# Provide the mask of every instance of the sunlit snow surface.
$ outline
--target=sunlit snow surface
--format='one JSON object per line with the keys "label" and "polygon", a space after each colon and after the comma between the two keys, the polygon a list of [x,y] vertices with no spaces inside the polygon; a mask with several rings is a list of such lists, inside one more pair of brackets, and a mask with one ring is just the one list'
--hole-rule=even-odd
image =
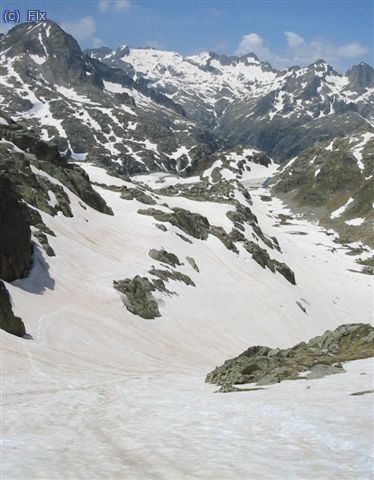
{"label": "sunlit snow surface", "polygon": [[[120,199],[117,192],[97,188],[115,212],[114,218],[81,206],[81,202],[70,192],[74,218],[42,216],[45,222],[58,235],[49,239],[58,256],[48,259],[49,269],[40,253],[36,254],[30,278],[8,285],[17,314],[22,317],[33,340],[18,339],[1,331],[2,389],[2,471],[4,479],[224,479],[369,479],[372,471],[371,458],[373,411],[372,395],[350,396],[354,392],[372,389],[372,365],[369,360],[353,362],[344,366],[349,372],[320,380],[287,382],[257,391],[214,395],[217,387],[204,384],[205,375],[217,365],[254,344],[285,347],[347,322],[371,322],[371,277],[350,271],[358,266],[322,228],[298,219],[280,226],[274,214],[289,213],[278,199],[265,202],[260,198],[270,192],[253,187],[262,179],[247,178],[247,185],[252,188],[253,210],[266,234],[277,235],[283,254],[271,251],[273,257],[286,262],[296,272],[297,286],[292,286],[281,276],[261,268],[242,250],[239,257],[226,249],[216,237],[188,244],[178,237],[174,226],[164,233],[154,227],[154,218],[136,214],[144,204]],[[196,289],[174,282],[169,285],[179,296],[163,297],[160,306],[162,317],[150,322],[128,313],[111,281],[146,273],[155,262],[147,254],[150,248],[162,248],[177,254],[184,264],[180,269],[196,282]],[[216,224],[228,227],[226,212],[231,206],[163,196],[160,201],[204,214]],[[95,166],[82,164],[94,181],[120,186],[121,182]],[[197,274],[184,259],[192,255],[201,271]],[[148,182],[159,187],[160,175],[149,176]],[[295,303],[302,298],[306,300],[307,315]]]}

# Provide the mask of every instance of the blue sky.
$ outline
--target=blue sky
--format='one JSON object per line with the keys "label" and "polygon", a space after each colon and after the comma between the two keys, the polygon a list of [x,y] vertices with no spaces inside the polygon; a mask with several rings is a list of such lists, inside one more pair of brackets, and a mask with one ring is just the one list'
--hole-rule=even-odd
{"label": "blue sky", "polygon": [[363,61],[373,64],[373,2],[366,0],[295,0],[291,1],[273,0],[250,1],[202,0],[198,1],[124,0],[66,0],[62,2],[52,1],[0,0],[1,9],[19,9],[22,20],[26,20],[26,9],[31,8],[47,11],[47,17],[56,21],[76,37],[83,48],[104,45],[115,47],[125,44],[132,46],[150,46],[177,51],[186,55],[208,50],[229,54],[242,54],[254,51],[260,58],[278,67],[308,64],[319,58],[323,58],[339,70],[344,70],[353,64]]}

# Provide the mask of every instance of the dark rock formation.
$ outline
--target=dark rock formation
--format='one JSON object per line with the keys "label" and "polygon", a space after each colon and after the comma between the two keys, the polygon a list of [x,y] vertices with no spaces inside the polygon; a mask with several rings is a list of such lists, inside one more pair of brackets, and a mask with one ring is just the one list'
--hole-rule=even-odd
{"label": "dark rock formation", "polygon": [[163,249],[159,250],[154,249],[150,249],[149,256],[155,260],[161,262],[161,263],[165,263],[173,267],[181,265],[180,261],[176,255]]}
{"label": "dark rock formation", "polygon": [[157,290],[156,285],[147,278],[145,277],[136,276],[132,279],[127,279],[119,281],[114,281],[114,287],[126,296],[124,303],[129,311],[134,314],[140,316],[145,319],[153,319],[160,316],[157,302],[151,293]]}
{"label": "dark rock formation", "polygon": [[302,342],[289,349],[274,349],[262,346],[253,346],[238,356],[225,362],[222,366],[218,367],[207,375],[206,382],[223,385],[254,383],[262,385],[280,382],[283,380],[308,379],[320,378],[326,375],[344,372],[341,362],[366,358],[374,356],[374,327],[368,324],[348,324],[340,326],[333,331],[326,331],[323,335],[312,338],[308,343]]}
{"label": "dark rock formation", "polygon": [[175,281],[179,281],[184,283],[189,286],[196,286],[189,276],[175,270],[168,270],[158,269],[152,268],[149,272],[150,274],[155,276],[164,281],[174,280]]}
{"label": "dark rock formation", "polygon": [[121,198],[128,200],[132,200],[134,199],[142,203],[150,205],[154,205],[157,203],[156,202],[152,196],[148,194],[140,188],[136,188],[122,187],[121,192]]}
{"label": "dark rock formation", "polygon": [[25,276],[31,264],[32,256],[30,221],[27,208],[19,196],[14,190],[10,181],[0,174],[0,273],[0,278],[7,281],[11,281]]}
{"label": "dark rock formation", "polygon": [[13,312],[9,294],[3,282],[0,279],[0,328],[11,334],[21,337],[26,334],[25,326],[20,318],[15,316]]}

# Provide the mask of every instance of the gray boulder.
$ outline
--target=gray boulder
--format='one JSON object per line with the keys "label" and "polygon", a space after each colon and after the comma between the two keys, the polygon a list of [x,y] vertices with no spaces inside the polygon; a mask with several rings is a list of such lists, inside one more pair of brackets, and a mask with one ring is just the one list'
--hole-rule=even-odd
{"label": "gray boulder", "polygon": [[21,337],[25,335],[26,332],[24,324],[20,318],[14,315],[8,290],[6,288],[4,282],[0,281],[0,328],[11,334]]}

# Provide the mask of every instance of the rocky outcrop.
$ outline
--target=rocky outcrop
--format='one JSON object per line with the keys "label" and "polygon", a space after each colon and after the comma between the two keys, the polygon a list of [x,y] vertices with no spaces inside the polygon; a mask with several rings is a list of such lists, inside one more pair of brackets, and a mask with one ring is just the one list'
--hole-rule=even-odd
{"label": "rocky outcrop", "polygon": [[125,295],[123,300],[125,305],[130,312],[145,319],[153,319],[160,316],[160,314],[157,302],[151,293],[158,289],[157,284],[156,284],[145,277],[141,277],[137,275],[132,279],[127,279],[119,281],[114,281],[113,284],[116,289]]}
{"label": "rocky outcrop", "polygon": [[10,181],[0,174],[0,226],[0,278],[7,281],[11,281],[25,276],[31,264],[32,255],[30,220],[27,207],[22,201],[20,197],[14,190]]}
{"label": "rocky outcrop", "polygon": [[186,233],[197,239],[205,240],[208,238],[210,225],[208,220],[205,216],[180,208],[173,208],[173,212],[166,212],[152,208],[144,210],[139,210],[138,213],[140,214],[153,216],[158,222],[169,222],[173,225],[181,229],[185,233]]}
{"label": "rocky outcrop", "polygon": [[[27,203],[52,215],[60,211],[66,216],[72,216],[68,195],[61,186],[53,183],[47,178],[35,174],[32,170],[31,166],[43,171],[63,184],[90,206],[100,212],[113,215],[113,213],[104,200],[93,188],[87,173],[76,164],[69,163],[67,158],[60,154],[56,145],[41,140],[33,131],[24,129],[21,125],[12,122],[2,113],[3,118],[8,125],[0,125],[0,137],[12,143],[25,152],[15,151],[9,144],[2,145],[0,149],[0,168],[16,187],[17,191]],[[56,204],[51,206],[48,192],[53,192],[56,198]]]}
{"label": "rocky outcrop", "polygon": [[278,383],[283,380],[310,379],[319,378],[326,375],[344,372],[342,362],[366,358],[374,356],[374,327],[368,324],[358,324],[343,325],[332,331],[326,331],[323,335],[312,338],[308,343],[302,342],[289,349],[271,348],[263,346],[253,346],[238,356],[225,362],[222,366],[218,367],[207,375],[206,382],[224,386],[236,384],[256,383],[262,385]]}
{"label": "rocky outcrop", "polygon": [[294,272],[284,263],[271,258],[267,251],[254,242],[246,240],[243,244],[244,247],[248,252],[252,254],[252,258],[263,268],[269,268],[274,274],[275,270],[285,277],[291,284],[296,285],[296,281]]}
{"label": "rocky outcrop", "polygon": [[5,286],[4,282],[0,281],[0,329],[4,330],[9,333],[17,336],[21,337],[26,334],[25,326],[20,318],[15,316],[13,312],[10,298],[9,293]]}
{"label": "rocky outcrop", "polygon": [[80,198],[88,205],[94,209],[104,214],[113,215],[112,210],[107,206],[105,201],[93,188],[88,175],[80,166],[72,163],[67,163],[65,159],[59,156],[60,162],[56,163],[55,162],[46,160],[37,162],[36,164],[39,168],[58,180]]}
{"label": "rocky outcrop", "polygon": [[134,188],[126,187],[126,186],[121,188],[121,198],[128,200],[134,200],[134,199],[142,203],[150,205],[154,205],[157,203],[156,202],[152,196],[146,193],[146,192],[139,188]]}
{"label": "rocky outcrop", "polygon": [[149,272],[150,274],[155,276],[164,281],[167,281],[172,280],[182,282],[186,284],[188,286],[196,286],[195,284],[188,275],[182,273],[175,270],[171,270],[159,269],[152,268]]}
{"label": "rocky outcrop", "polygon": [[[204,216],[179,208],[173,208],[171,212],[166,212],[153,208],[138,210],[138,214],[148,215],[162,222],[168,222],[195,238],[202,240],[206,240],[210,234],[218,238],[225,246],[229,250],[236,254],[240,253],[235,242],[240,242],[247,251],[252,254],[253,259],[264,268],[268,268],[274,273],[277,271],[293,285],[296,285],[295,273],[286,264],[271,258],[267,251],[256,243],[252,241],[247,240],[241,232],[235,228],[228,234],[225,229],[219,226],[210,225],[208,219]],[[236,205],[237,210],[228,212],[228,217],[234,221],[234,225],[244,229],[244,222],[248,223],[254,229],[254,236],[262,240],[268,247],[280,250],[278,243],[275,237],[269,237],[265,236],[257,223],[257,219],[252,213],[250,209],[240,205]],[[178,235],[188,242],[188,238]]]}
{"label": "rocky outcrop", "polygon": [[194,259],[194,258],[187,256],[186,259],[187,261],[195,271],[199,273],[200,270],[199,269],[198,265],[197,265],[195,260]]}
{"label": "rocky outcrop", "polygon": [[181,265],[180,261],[176,255],[163,249],[158,250],[154,249],[150,249],[149,256],[153,259],[162,263],[165,263],[173,267]]}
{"label": "rocky outcrop", "polygon": [[[176,294],[166,287],[165,282],[174,281],[181,282],[188,286],[195,286],[195,284],[189,276],[174,269],[160,269],[153,267],[149,271],[150,275],[157,278],[152,278],[142,277],[138,275],[131,279],[129,278],[122,280],[113,282],[113,287],[123,294],[124,294],[122,299],[124,304],[130,312],[145,319],[153,319],[161,316],[158,306],[158,302],[154,296],[155,292],[165,293],[169,295]],[[181,265],[179,259],[173,254],[164,250],[157,250],[153,249],[148,253],[152,258],[163,263],[174,267]]]}
{"label": "rocky outcrop", "polygon": [[272,189],[275,194],[288,203],[292,210],[314,221],[318,220],[325,228],[333,228],[339,235],[341,243],[350,243],[358,240],[373,247],[372,223],[374,219],[372,206],[374,199],[373,161],[374,155],[374,132],[371,126],[353,133],[353,135],[318,144],[307,150],[291,161],[274,177]]}

